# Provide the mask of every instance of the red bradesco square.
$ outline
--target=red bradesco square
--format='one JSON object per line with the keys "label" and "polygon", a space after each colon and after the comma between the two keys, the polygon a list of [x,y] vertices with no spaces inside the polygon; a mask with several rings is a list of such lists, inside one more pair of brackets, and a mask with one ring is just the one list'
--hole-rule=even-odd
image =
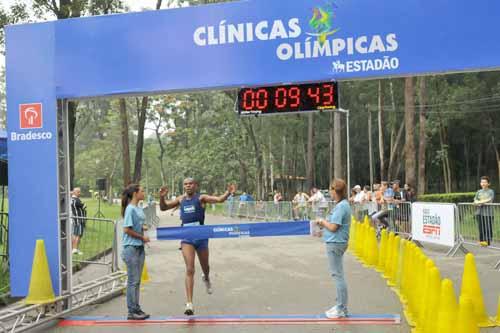
{"label": "red bradesco square", "polygon": [[32,103],[30,104],[20,104],[19,109],[20,124],[20,128],[23,129],[42,128],[42,121],[43,117],[42,110],[42,103]]}

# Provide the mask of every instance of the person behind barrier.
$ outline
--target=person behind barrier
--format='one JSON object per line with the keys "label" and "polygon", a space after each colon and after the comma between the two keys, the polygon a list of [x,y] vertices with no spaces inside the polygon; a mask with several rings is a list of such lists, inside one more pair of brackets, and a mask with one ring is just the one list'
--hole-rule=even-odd
{"label": "person behind barrier", "polygon": [[325,198],[322,192],[315,187],[313,187],[310,192],[311,194],[310,198],[308,200],[309,203],[311,203],[314,216],[315,217],[324,217],[325,212],[328,208],[328,203]]}
{"label": "person behind barrier", "polygon": [[[172,201],[166,201],[165,198],[168,192],[167,187],[162,187],[160,191],[160,210],[164,211],[179,206],[180,210],[180,216],[183,227],[188,227],[204,225],[205,213],[205,205],[211,203],[223,203],[230,195],[235,193],[237,187],[233,184],[230,184],[226,192],[221,196],[217,196],[201,195],[197,193],[198,183],[192,178],[186,178],[183,183],[185,193]],[[187,300],[184,313],[186,315],[194,315],[193,298],[195,263],[195,256],[197,255],[203,272],[202,279],[205,285],[207,294],[212,294],[212,286],[210,276],[208,239],[185,239],[181,241],[181,249],[186,267],[186,271],[185,284]]]}
{"label": "person behind barrier", "polygon": [[494,215],[492,207],[487,205],[493,202],[495,195],[494,191],[489,188],[490,184],[489,177],[485,176],[480,178],[480,183],[481,189],[476,192],[474,199],[474,205],[477,205],[475,214],[477,223],[478,224],[480,244],[482,246],[490,246],[493,236],[493,231]]}
{"label": "person behind barrier", "polygon": [[408,231],[405,225],[403,225],[404,221],[408,219],[405,218],[405,212],[401,204],[401,203],[405,201],[404,191],[400,187],[400,180],[392,180],[393,200],[392,199],[393,206],[393,214],[395,231],[399,231],[408,232]]}
{"label": "person behind barrier", "polygon": [[293,211],[294,219],[297,220],[306,217],[307,201],[309,197],[305,192],[299,191],[294,197],[292,202],[293,206]]}
{"label": "person behind barrier", "polygon": [[79,187],[75,187],[71,194],[71,200],[72,222],[72,254],[83,255],[83,253],[79,249],[80,242],[84,232],[85,226],[85,218],[87,215],[86,205],[80,200],[81,190]]}
{"label": "person behind barrier", "polygon": [[324,313],[329,318],[336,318],[348,316],[348,291],[346,282],[344,277],[343,262],[343,257],[348,245],[351,216],[351,209],[346,194],[346,183],[340,179],[334,179],[330,187],[331,195],[336,203],[327,219],[317,219],[316,222],[321,228],[324,228],[323,237],[326,246],[326,250],[330,272],[335,281],[336,288],[337,304]]}
{"label": "person behind barrier", "polygon": [[144,235],[144,228],[145,216],[142,208],[138,206],[139,202],[144,200],[145,195],[144,190],[139,184],[131,184],[125,188],[122,194],[121,213],[124,220],[123,225],[124,230],[122,242],[123,243],[122,258],[127,267],[127,289],[126,294],[128,313],[127,320],[144,320],[149,318],[149,314],[144,313],[139,304],[141,277],[144,265],[145,257],[144,244],[150,241],[149,237]]}
{"label": "person behind barrier", "polygon": [[386,198],[385,194],[388,188],[388,181],[382,181],[379,190],[376,194],[376,202],[378,206],[378,212],[372,215],[372,221],[373,225],[377,226],[381,226],[383,228],[388,228],[389,224],[387,220],[389,213],[387,206]]}
{"label": "person behind barrier", "polygon": [[410,184],[406,183],[404,185],[404,197],[406,201],[412,203],[416,201],[416,194],[414,189]]}

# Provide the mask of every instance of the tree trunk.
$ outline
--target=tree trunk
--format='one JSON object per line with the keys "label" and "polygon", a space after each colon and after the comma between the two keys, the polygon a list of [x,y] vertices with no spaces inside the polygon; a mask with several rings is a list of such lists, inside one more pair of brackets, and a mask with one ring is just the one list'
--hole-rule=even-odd
{"label": "tree trunk", "polygon": [[335,112],[334,117],[334,154],[333,159],[334,157],[334,178],[344,178],[343,162],[344,160],[342,150],[342,128],[341,124],[342,116],[339,112]]}
{"label": "tree trunk", "polygon": [[395,140],[394,141],[394,145],[392,149],[391,150],[391,154],[389,159],[389,163],[388,172],[387,171],[388,178],[386,179],[392,179],[396,177],[399,173],[399,169],[396,164],[396,160],[402,159],[400,152],[401,151],[400,146],[402,144],[403,140],[402,140],[405,127],[405,123],[406,122],[402,121]]}
{"label": "tree trunk", "polygon": [[146,114],[148,106],[148,96],[143,96],[140,105],[138,100],[140,99],[136,98],[137,111],[138,121],[138,129],[136,149],[134,169],[134,178],[133,176],[134,183],[139,183],[141,179],[143,149],[144,143],[144,133],[146,118]]}
{"label": "tree trunk", "polygon": [[[426,130],[426,108],[427,100],[426,85],[426,81],[425,77],[421,77],[419,83],[419,102],[420,106],[419,121],[419,141],[418,164],[418,185],[417,194],[420,195],[424,194],[426,191],[426,186],[427,182],[426,175],[426,145],[427,141]],[[410,185],[415,186],[415,183]]]}
{"label": "tree trunk", "polygon": [[383,81],[379,80],[378,85],[378,121],[379,147],[380,169],[380,174],[381,180],[385,180],[386,176],[385,172],[384,139],[384,112],[383,108],[384,104],[384,98],[382,86],[382,82]]}
{"label": "tree trunk", "polygon": [[403,135],[403,131],[405,127],[405,122],[400,120],[400,125],[398,130],[396,134],[397,113],[396,115],[397,111],[394,94],[393,83],[391,79],[390,84],[391,103],[394,114],[392,118],[391,127],[390,150],[389,160],[389,164],[387,170],[387,179],[392,179],[396,178],[399,173],[399,166],[396,165],[396,159],[402,159],[400,152],[400,146],[402,142]]}
{"label": "tree trunk", "polygon": [[334,123],[334,112],[330,112],[329,117],[329,165],[328,163],[329,168],[328,173],[329,181],[331,181],[334,175]]}
{"label": "tree trunk", "polygon": [[120,98],[119,103],[120,108],[121,130],[123,158],[123,183],[124,187],[130,184],[130,172],[131,168],[130,161],[129,135],[128,118],[127,111],[126,102],[124,98]]}
{"label": "tree trunk", "polygon": [[369,160],[370,180],[370,187],[372,187],[374,182],[374,178],[373,173],[374,169],[373,162],[372,139],[372,113],[369,108],[368,111],[368,130]]}
{"label": "tree trunk", "polygon": [[282,136],[282,156],[281,175],[283,187],[283,194],[284,198],[287,194],[288,188],[288,174],[286,162],[286,146],[287,148],[286,136]]}
{"label": "tree trunk", "polygon": [[256,139],[252,123],[250,122],[245,122],[247,121],[243,122],[243,123],[246,129],[250,139],[252,141],[254,148],[256,164],[256,172],[257,180],[256,178],[257,186],[257,192],[256,196],[259,200],[262,199],[262,195],[261,191],[260,184],[262,184],[263,170],[262,156],[260,151],[260,147]]}
{"label": "tree trunk", "polygon": [[68,134],[69,156],[69,168],[70,188],[73,189],[74,187],[75,165],[75,132],[76,122],[77,102],[70,101],[68,104]]}
{"label": "tree trunk", "polygon": [[494,145],[495,152],[496,156],[497,166],[498,176],[497,181],[498,185],[497,192],[498,194],[500,191],[500,153],[497,145]]}
{"label": "tree trunk", "polygon": [[314,187],[314,181],[315,177],[314,172],[315,165],[314,154],[314,114],[308,114],[308,128],[307,151],[307,166],[306,164],[307,170],[306,175],[308,188]]}
{"label": "tree trunk", "polygon": [[270,175],[270,191],[271,193],[274,189],[274,164],[272,152],[272,144],[271,135],[269,135],[269,163],[270,171],[269,169]]}
{"label": "tree trunk", "polygon": [[451,191],[451,187],[449,171],[450,171],[448,164],[448,148],[446,144],[444,126],[443,126],[441,117],[439,114],[439,134],[441,153],[441,159],[443,171],[443,176],[445,189],[445,193],[450,193]]}
{"label": "tree trunk", "polygon": [[416,157],[415,148],[415,134],[414,130],[415,122],[415,111],[414,90],[413,77],[406,77],[405,80],[405,126],[406,130],[405,149],[405,182],[415,187],[416,181],[416,164],[415,155]]}

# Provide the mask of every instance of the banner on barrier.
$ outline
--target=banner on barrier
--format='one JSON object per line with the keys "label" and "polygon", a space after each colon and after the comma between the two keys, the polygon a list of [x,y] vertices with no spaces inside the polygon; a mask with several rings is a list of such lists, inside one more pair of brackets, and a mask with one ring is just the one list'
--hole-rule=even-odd
{"label": "banner on barrier", "polygon": [[455,219],[455,204],[439,204],[418,202],[412,204],[412,235],[414,240],[432,243],[446,246],[453,247],[455,243],[454,231]]}

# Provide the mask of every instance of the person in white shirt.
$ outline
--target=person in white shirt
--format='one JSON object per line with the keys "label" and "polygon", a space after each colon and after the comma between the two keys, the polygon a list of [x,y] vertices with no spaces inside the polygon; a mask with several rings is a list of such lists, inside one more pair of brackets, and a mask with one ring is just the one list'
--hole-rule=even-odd
{"label": "person in white shirt", "polygon": [[356,191],[356,195],[354,198],[354,203],[357,204],[363,203],[365,200],[365,192],[363,191],[362,190],[360,185],[356,185],[354,188],[355,193]]}
{"label": "person in white shirt", "polygon": [[324,216],[328,207],[328,203],[324,196],[322,192],[317,189],[318,188],[313,187],[311,190],[311,196],[308,201],[312,205],[312,209],[315,216],[315,217],[319,217]]}

